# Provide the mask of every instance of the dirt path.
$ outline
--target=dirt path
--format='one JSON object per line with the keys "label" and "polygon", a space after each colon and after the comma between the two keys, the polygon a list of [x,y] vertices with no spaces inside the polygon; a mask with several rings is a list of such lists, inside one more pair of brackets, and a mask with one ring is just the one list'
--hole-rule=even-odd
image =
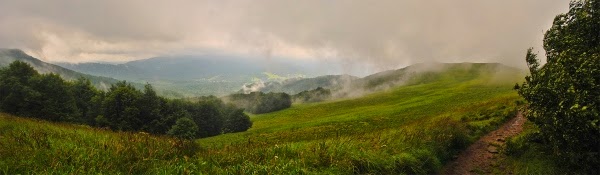
{"label": "dirt path", "polygon": [[523,124],[526,120],[519,111],[516,117],[512,119],[503,125],[497,130],[491,132],[481,138],[470,146],[464,151],[458,155],[458,158],[444,167],[440,173],[441,174],[490,174],[496,163],[495,163],[498,156],[498,152],[500,148],[504,143],[506,138],[509,137],[514,136],[521,132],[523,128]]}

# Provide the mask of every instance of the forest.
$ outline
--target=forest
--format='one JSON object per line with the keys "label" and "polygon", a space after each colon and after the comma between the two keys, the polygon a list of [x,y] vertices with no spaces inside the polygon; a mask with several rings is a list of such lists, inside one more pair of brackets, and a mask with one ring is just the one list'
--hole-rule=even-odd
{"label": "forest", "polygon": [[119,131],[145,132],[160,135],[165,134],[188,139],[207,137],[225,133],[245,131],[251,127],[252,123],[247,115],[242,110],[230,105],[226,105],[219,99],[213,96],[204,98],[196,102],[192,102],[175,99],[168,99],[158,96],[150,84],[145,85],[144,90],[139,90],[124,80],[112,85],[107,91],[97,90],[88,79],[82,78],[75,81],[66,81],[56,74],[40,74],[27,63],[15,61],[7,67],[0,69],[0,111],[16,115],[58,122],[69,122],[107,128]]}

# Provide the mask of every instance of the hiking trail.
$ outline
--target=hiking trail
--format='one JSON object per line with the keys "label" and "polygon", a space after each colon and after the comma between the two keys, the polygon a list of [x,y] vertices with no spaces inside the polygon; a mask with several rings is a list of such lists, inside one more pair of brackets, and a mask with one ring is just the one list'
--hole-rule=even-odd
{"label": "hiking trail", "polygon": [[471,145],[467,149],[460,153],[456,159],[445,166],[440,172],[440,174],[490,174],[494,168],[498,166],[497,161],[500,155],[499,150],[505,143],[506,138],[514,136],[522,132],[524,122],[526,121],[521,112],[518,112],[516,117],[513,118],[504,124],[498,129],[487,134]]}

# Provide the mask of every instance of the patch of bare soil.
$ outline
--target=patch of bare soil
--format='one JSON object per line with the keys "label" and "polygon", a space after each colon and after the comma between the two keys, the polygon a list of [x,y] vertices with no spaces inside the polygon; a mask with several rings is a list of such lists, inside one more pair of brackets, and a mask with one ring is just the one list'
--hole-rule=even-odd
{"label": "patch of bare soil", "polygon": [[[440,172],[440,174],[491,174],[493,169],[497,166],[497,160],[501,155],[498,154],[499,149],[504,145],[506,138],[514,136],[523,131],[523,125],[526,120],[519,111],[516,117],[506,123],[498,129],[487,134],[471,145],[464,151],[459,154],[456,160],[447,164]],[[510,172],[506,172],[506,174],[510,174]]]}

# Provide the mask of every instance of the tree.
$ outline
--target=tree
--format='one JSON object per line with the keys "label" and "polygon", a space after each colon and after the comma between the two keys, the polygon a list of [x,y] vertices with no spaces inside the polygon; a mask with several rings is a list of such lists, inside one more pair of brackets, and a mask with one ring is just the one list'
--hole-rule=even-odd
{"label": "tree", "polygon": [[563,158],[579,169],[598,171],[600,163],[599,157],[600,147],[600,18],[600,2],[596,0],[571,1],[569,13],[557,15],[552,26],[544,35],[544,47],[547,58],[547,63],[541,67],[536,55],[531,48],[527,51],[526,60],[531,74],[517,91],[528,103],[526,113],[527,118],[535,124],[539,129],[540,138],[547,144],[555,155]]}
{"label": "tree", "polygon": [[142,120],[140,114],[139,103],[142,93],[134,88],[132,85],[124,81],[122,81],[112,85],[103,102],[104,112],[104,117],[110,122],[109,127],[114,130],[135,131],[140,129],[142,124]]}
{"label": "tree", "polygon": [[46,119],[52,121],[74,121],[77,111],[76,103],[72,93],[69,89],[69,85],[57,74],[50,73],[35,77],[31,79],[31,87],[37,92],[30,102],[36,105],[29,109],[35,117]]}
{"label": "tree", "polygon": [[160,116],[159,120],[152,121],[151,125],[153,126],[149,131],[150,133],[159,134],[166,134],[171,127],[175,124],[176,120],[180,118],[185,117],[191,118],[191,116],[185,107],[185,104],[190,103],[179,99],[174,100],[170,100],[162,99],[164,104],[160,110]]}
{"label": "tree", "polygon": [[225,110],[227,110],[223,127],[223,132],[225,133],[229,133],[240,132],[248,130],[252,125],[252,121],[250,120],[249,116],[244,113],[242,109],[238,109],[232,106]]}
{"label": "tree", "polygon": [[163,105],[163,100],[158,96],[153,88],[150,84],[146,84],[143,93],[139,102],[140,107],[140,111],[141,121],[143,123],[142,130],[150,132],[155,132],[154,129],[158,125],[160,124],[160,110]]}
{"label": "tree", "polygon": [[20,61],[16,61],[11,63],[8,67],[0,69],[0,109],[1,111],[13,114],[32,117],[30,109],[35,105],[31,101],[33,97],[38,95],[36,91],[30,87],[30,80],[35,77],[39,75],[37,71],[32,68],[29,64]]}
{"label": "tree", "polygon": [[248,112],[256,114],[267,113],[291,107],[291,96],[285,93],[275,93],[271,92],[266,94],[262,92],[252,92],[248,94],[233,94],[227,97],[226,97],[230,103],[240,108],[244,108]]}
{"label": "tree", "polygon": [[73,82],[70,88],[71,93],[74,94],[75,103],[79,113],[78,114],[77,121],[81,123],[92,124],[97,114],[93,111],[95,106],[96,101],[93,99],[100,93],[94,88],[89,79],[81,77]]}
{"label": "tree", "polygon": [[184,139],[192,139],[196,138],[198,127],[193,120],[187,117],[182,117],[184,118],[179,118],[176,122],[168,132],[167,134],[176,137]]}
{"label": "tree", "polygon": [[223,118],[222,113],[219,108],[219,104],[215,104],[214,102],[206,101],[200,101],[196,103],[188,104],[188,111],[194,121],[199,127],[200,129],[198,133],[198,137],[208,137],[217,135],[221,134],[222,130],[223,122]]}

